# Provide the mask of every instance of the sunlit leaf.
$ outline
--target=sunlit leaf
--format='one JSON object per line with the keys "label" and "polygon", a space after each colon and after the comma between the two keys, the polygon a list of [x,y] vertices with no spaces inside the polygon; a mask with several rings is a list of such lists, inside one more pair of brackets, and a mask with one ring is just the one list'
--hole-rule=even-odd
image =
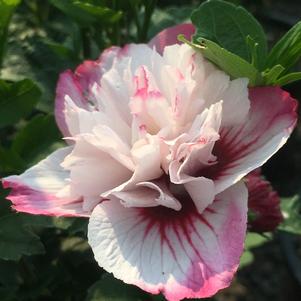
{"label": "sunlit leaf", "polygon": [[296,234],[301,234],[301,201],[299,196],[295,196],[291,198],[282,198],[281,201],[281,209],[283,214],[284,220],[279,226],[278,229]]}
{"label": "sunlit leaf", "polygon": [[249,46],[246,39],[248,36],[258,44],[258,64],[260,71],[264,66],[267,53],[267,43],[265,34],[262,27],[256,19],[246,10],[242,7],[220,0],[212,0],[201,3],[200,7],[193,11],[191,18],[192,22],[196,27],[196,33],[193,40],[196,41],[200,38],[213,41],[223,48],[239,56],[251,64],[252,58],[249,50]]}
{"label": "sunlit leaf", "polygon": [[93,4],[86,1],[72,0],[50,0],[51,3],[82,26],[88,26],[94,23],[112,23],[118,21],[122,15],[122,11],[115,11],[105,6],[97,5]]}
{"label": "sunlit leaf", "polygon": [[271,236],[267,235],[263,236],[263,235],[256,233],[252,233],[248,232],[246,237],[245,244],[245,249],[241,258],[239,267],[240,269],[253,263],[254,259],[254,256],[252,252],[252,249],[260,246],[268,242]]}
{"label": "sunlit leaf", "polygon": [[254,259],[254,256],[252,252],[248,250],[246,251],[244,251],[240,259],[239,269],[241,269],[253,263]]}
{"label": "sunlit leaf", "polygon": [[89,14],[95,17],[95,21],[97,21],[100,23],[104,23],[106,22],[113,23],[117,21],[121,18],[123,12],[119,11],[115,11],[109,8],[104,6],[94,5],[90,3],[88,3],[84,1],[76,1],[75,0],[74,5],[78,7]]}
{"label": "sunlit leaf", "polygon": [[248,233],[247,234],[245,244],[245,249],[249,250],[253,248],[258,247],[267,242],[271,239],[271,235],[266,234],[264,235],[257,233],[250,232]]}
{"label": "sunlit leaf", "polygon": [[52,4],[68,16],[70,17],[77,22],[82,25],[87,26],[93,23],[95,20],[94,16],[91,15],[84,11],[80,8],[75,5],[74,6],[74,1],[70,0],[50,0],[51,4]]}

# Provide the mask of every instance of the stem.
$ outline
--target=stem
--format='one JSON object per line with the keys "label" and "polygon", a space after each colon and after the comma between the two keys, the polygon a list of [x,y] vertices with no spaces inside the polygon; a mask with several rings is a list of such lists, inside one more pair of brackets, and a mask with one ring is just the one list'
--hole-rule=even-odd
{"label": "stem", "polygon": [[114,23],[114,44],[119,46],[120,44],[121,36],[120,31],[120,27],[119,20],[118,23],[117,21],[115,25]]}
{"label": "stem", "polygon": [[39,24],[41,25],[46,24],[49,18],[50,9],[50,5],[47,1],[43,2],[41,2],[37,1],[37,10],[36,15],[37,13],[37,19],[39,20]]}
{"label": "stem", "polygon": [[141,27],[138,16],[139,15],[137,9],[136,5],[131,2],[133,1],[129,1],[130,5],[132,9],[134,21],[137,29],[137,38],[138,42],[140,40],[141,32]]}
{"label": "stem", "polygon": [[91,47],[90,43],[89,34],[88,28],[81,28],[82,45],[83,55],[84,58],[90,58],[91,56]]}
{"label": "stem", "polygon": [[139,41],[144,42],[147,40],[147,36],[150,23],[151,19],[151,17],[155,8],[157,1],[158,0],[151,0],[146,4],[145,9],[144,19],[141,31],[140,32]]}
{"label": "stem", "polygon": [[[113,29],[114,41],[113,41],[115,45],[120,45],[121,39],[121,38],[120,21],[120,19],[117,23],[116,21],[114,25],[113,24]],[[116,0],[113,0],[112,3],[113,8],[116,12],[119,9],[118,4]]]}

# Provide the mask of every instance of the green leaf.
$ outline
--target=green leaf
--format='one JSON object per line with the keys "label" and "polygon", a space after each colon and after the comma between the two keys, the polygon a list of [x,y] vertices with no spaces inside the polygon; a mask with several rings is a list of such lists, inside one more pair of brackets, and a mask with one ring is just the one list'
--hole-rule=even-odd
{"label": "green leaf", "polygon": [[278,229],[296,234],[301,234],[301,201],[299,196],[295,196],[291,198],[285,198],[281,199],[281,208],[284,219],[284,221],[279,225]]}
{"label": "green leaf", "polygon": [[185,40],[184,36],[179,36],[178,39],[189,44],[197,50],[201,52],[206,58],[228,74],[233,78],[239,78],[244,77],[249,78],[249,86],[257,86],[262,84],[262,79],[257,69],[248,62],[240,57],[228,51],[212,41],[201,38],[198,41],[199,44],[191,43]]}
{"label": "green leaf", "polygon": [[58,43],[50,42],[45,42],[46,45],[58,56],[63,59],[73,60],[76,61],[77,57],[76,53],[71,49],[70,48]]}
{"label": "green leaf", "polygon": [[60,229],[65,230],[69,229],[77,220],[77,218],[67,217],[52,217],[52,223],[53,227]]}
{"label": "green leaf", "polygon": [[16,135],[12,145],[12,151],[16,152],[29,166],[43,158],[51,152],[58,148],[60,146],[64,146],[64,143],[60,143],[61,139],[60,140],[61,135],[57,127],[53,116],[51,115],[43,116],[45,115],[37,115],[29,121],[24,128],[21,129]]}
{"label": "green leaf", "polygon": [[218,0],[211,0],[203,3],[195,10],[193,12],[191,16],[192,23],[196,26],[196,32],[193,40],[196,41],[200,38],[213,41],[223,48],[239,56],[248,62],[252,62],[248,43],[246,40],[247,35],[258,44],[258,66],[261,71],[264,67],[267,54],[267,43],[265,34],[262,27],[256,19],[242,7],[233,5],[233,4]]}
{"label": "green leaf", "polygon": [[88,222],[90,221],[86,218],[81,218],[77,217],[72,224],[68,229],[68,232],[73,235],[75,234],[82,233],[86,236],[87,236]]}
{"label": "green leaf", "polygon": [[0,216],[6,215],[7,214],[11,212],[10,205],[10,203],[6,198],[8,194],[8,190],[4,190],[6,189],[2,188],[2,185],[0,185]]}
{"label": "green leaf", "polygon": [[4,148],[0,143],[0,159],[1,157],[0,164],[0,175],[4,176],[3,175],[2,173],[17,173],[21,171],[25,168],[26,164],[18,154],[14,151],[10,149],[8,149]]}
{"label": "green leaf", "polygon": [[283,86],[291,83],[297,81],[301,80],[301,72],[294,72],[283,76],[276,81],[275,84],[276,85]]}
{"label": "green leaf", "polygon": [[80,237],[69,237],[65,239],[64,239],[61,244],[61,249],[63,252],[67,252],[70,251],[83,253],[84,252],[91,249],[86,239],[84,239]]}
{"label": "green leaf", "polygon": [[50,3],[60,10],[65,14],[70,17],[78,23],[83,26],[88,26],[94,22],[95,20],[94,16],[92,16],[75,5],[74,4],[72,0],[50,0]]}
{"label": "green leaf", "polygon": [[151,300],[149,296],[139,289],[133,286],[127,285],[123,283],[119,280],[114,278],[111,274],[106,274],[103,278],[92,285],[89,289],[87,297],[85,301],[142,301]]}
{"label": "green leaf", "polygon": [[262,75],[265,83],[265,85],[275,85],[277,82],[277,80],[282,72],[283,72],[285,68],[281,65],[277,64],[270,69],[265,70]]}
{"label": "green leaf", "polygon": [[24,255],[31,255],[43,253],[44,249],[43,245],[40,241],[38,236],[31,231],[28,224],[22,221],[22,215],[16,214],[10,214],[0,218],[0,258],[7,260],[18,260]]}
{"label": "green leaf", "polygon": [[118,21],[122,15],[122,11],[115,11],[107,7],[99,5],[95,5],[91,3],[85,1],[63,0],[49,0],[53,5],[62,11],[68,16],[70,17],[79,24],[83,26],[88,26],[94,23],[105,23],[110,22],[112,23]]}
{"label": "green leaf", "polygon": [[[37,32],[34,26],[28,27],[29,20],[20,24],[13,19],[14,30],[14,34],[10,36],[9,50],[3,63],[2,77],[13,82],[27,78],[32,79],[41,90],[42,94],[36,108],[44,112],[53,112],[53,101],[55,98],[55,90],[59,73],[68,68],[73,69],[81,62],[79,60],[75,61],[72,59],[63,58],[59,56],[51,49],[47,43],[53,39],[62,37],[61,44],[73,49],[72,43],[73,41],[73,33],[79,32],[78,26],[65,16],[62,16],[63,22],[58,25],[51,24],[50,27],[59,27],[53,32],[54,37],[51,36],[42,38],[37,34],[31,37],[31,32]],[[23,15],[17,12],[17,16],[21,19],[26,17],[26,14]],[[79,46],[78,53],[81,50]]]}
{"label": "green leaf", "polygon": [[240,269],[251,264],[254,260],[254,256],[252,252],[252,249],[260,246],[268,242],[271,237],[267,235],[263,236],[262,234],[248,232],[246,237],[245,244],[245,249],[243,254],[240,260],[240,263],[239,267]]}
{"label": "green leaf", "polygon": [[18,269],[17,264],[13,261],[8,261],[0,260],[0,284],[4,285],[5,286],[15,286],[18,282]]}
{"label": "green leaf", "polygon": [[76,1],[75,0],[74,5],[78,7],[89,14],[95,17],[95,21],[97,21],[100,23],[106,23],[104,22],[112,23],[117,22],[122,16],[122,12],[120,11],[115,11],[109,8],[104,6],[94,5],[90,3],[88,3],[84,1]]}
{"label": "green leaf", "polygon": [[40,227],[47,228],[55,228],[63,230],[67,229],[75,222],[76,218],[68,217],[53,217],[40,215],[22,214],[22,222],[27,225],[28,225],[32,228],[42,228]]}
{"label": "green leaf", "polygon": [[247,36],[246,41],[249,50],[251,61],[251,65],[252,65],[257,69],[259,69],[260,68],[259,63],[259,59],[260,55],[259,50],[259,44],[251,38],[253,37]]}
{"label": "green leaf", "polygon": [[240,259],[239,269],[241,269],[251,264],[254,260],[254,256],[252,252],[248,251],[244,251]]}
{"label": "green leaf", "polygon": [[13,286],[8,286],[10,287],[0,287],[0,300],[3,301],[15,301],[16,299],[17,287]]}
{"label": "green leaf", "polygon": [[245,244],[245,249],[248,250],[252,249],[253,248],[258,247],[267,242],[268,242],[271,237],[272,236],[259,234],[257,233],[250,232],[248,233],[247,234]]}
{"label": "green leaf", "polygon": [[44,228],[55,228],[65,230],[69,228],[75,220],[74,218],[53,217],[33,215],[20,213],[11,213],[13,214],[8,214],[0,218],[0,258],[6,260],[19,260],[24,255],[32,255],[44,253],[44,247],[39,238],[35,233],[35,232]]}
{"label": "green leaf", "polygon": [[40,90],[30,79],[25,79],[18,82],[10,83],[0,80],[0,108],[1,106],[0,115],[0,128],[8,125],[12,125],[18,121],[22,118],[26,117],[33,109],[38,101],[41,94]]}
{"label": "green leaf", "polygon": [[270,68],[277,64],[281,65],[285,68],[284,72],[288,72],[293,65],[300,59],[301,55],[301,20],[287,32],[276,44],[272,49],[267,58],[266,67]]}
{"label": "green leaf", "polygon": [[0,68],[2,63],[2,62],[6,44],[8,28],[9,23],[12,15],[15,9],[20,2],[22,0],[0,0]]}

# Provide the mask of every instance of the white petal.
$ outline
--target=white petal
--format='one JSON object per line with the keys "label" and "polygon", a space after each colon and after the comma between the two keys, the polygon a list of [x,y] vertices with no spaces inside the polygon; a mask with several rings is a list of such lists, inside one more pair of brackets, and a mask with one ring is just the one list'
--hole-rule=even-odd
{"label": "white petal", "polygon": [[105,202],[97,206],[91,216],[88,229],[88,239],[99,265],[116,277],[127,283],[136,285],[145,290],[154,294],[163,293],[168,300],[177,301],[186,297],[191,298],[199,298],[212,296],[220,289],[228,286],[237,268],[242,251],[246,228],[247,206],[247,191],[244,184],[238,184],[217,197],[217,201],[206,211],[200,216],[191,204],[185,204],[182,210],[178,211],[160,206],[151,208],[125,208],[116,202]]}
{"label": "white petal", "polygon": [[234,184],[251,171],[265,163],[287,140],[296,123],[296,104],[295,100],[291,98],[289,94],[277,87],[260,87],[250,90],[251,107],[247,120],[241,125],[236,125],[222,128],[220,140],[216,142],[213,152],[217,159],[217,163],[198,172],[202,175],[215,181],[216,189],[216,193],[220,192]]}
{"label": "white petal", "polygon": [[131,178],[132,172],[114,158],[95,145],[90,143],[91,141],[86,140],[84,136],[79,136],[76,141],[74,148],[71,154],[63,161],[63,167],[70,170],[71,186],[71,192],[73,196],[85,197],[100,197],[101,194],[119,185]]}
{"label": "white petal", "polygon": [[13,207],[18,211],[34,214],[41,214],[62,216],[86,216],[87,214],[82,207],[82,200],[79,198],[72,198],[69,188],[70,178],[70,174],[68,170],[64,170],[60,164],[71,151],[73,147],[68,147],[58,150],[53,153],[36,165],[32,167],[19,176],[12,176],[5,178],[2,180],[4,187],[9,187],[13,189],[8,197],[13,203]]}
{"label": "white petal", "polygon": [[250,101],[248,95],[248,79],[244,78],[239,78],[241,79],[236,79],[230,82],[228,88],[223,94],[223,113],[222,122],[223,126],[228,126],[238,124],[245,122],[250,108]]}

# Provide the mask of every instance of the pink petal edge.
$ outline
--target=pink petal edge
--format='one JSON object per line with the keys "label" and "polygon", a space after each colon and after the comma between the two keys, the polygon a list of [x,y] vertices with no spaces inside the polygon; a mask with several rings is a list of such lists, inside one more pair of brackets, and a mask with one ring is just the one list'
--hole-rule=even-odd
{"label": "pink petal edge", "polygon": [[179,34],[183,34],[184,35],[186,39],[190,40],[195,31],[195,27],[191,24],[189,23],[185,23],[183,24],[177,25],[164,29],[153,38],[151,40],[148,44],[151,48],[155,47],[158,53],[162,54],[164,49],[164,47],[175,44],[181,44],[181,42],[179,42],[177,38]]}
{"label": "pink petal edge", "polygon": [[2,186],[6,189],[10,188],[12,189],[10,193],[6,198],[10,200],[13,203],[12,208],[17,211],[31,214],[40,215],[54,216],[75,217],[88,217],[88,214],[83,213],[82,206],[82,200],[77,200],[71,201],[58,198],[56,196],[32,189],[29,187],[20,183],[15,182],[2,179]]}
{"label": "pink petal edge", "polygon": [[65,98],[67,95],[80,107],[87,109],[87,103],[88,101],[85,94],[94,82],[99,83],[102,75],[106,71],[110,68],[114,57],[122,50],[118,47],[113,46],[103,51],[103,52],[97,60],[93,61],[91,60],[87,60],[77,67],[74,73],[70,70],[67,70],[60,74],[57,85],[55,104],[55,116],[58,126],[64,137],[68,137],[70,134],[65,119]]}
{"label": "pink petal edge", "polygon": [[27,170],[22,174],[18,176],[11,176],[1,179],[2,184],[4,188],[12,188],[9,194],[6,198],[13,203],[12,207],[17,211],[35,214],[39,214],[55,216],[87,216],[87,212],[84,211],[82,206],[83,200],[79,197],[75,198],[71,198],[69,189],[68,188],[68,171],[66,171],[61,167],[61,163],[70,152],[72,147],[66,147],[57,150],[40,162]]}
{"label": "pink petal edge", "polygon": [[257,87],[250,89],[249,94],[251,102],[250,112],[247,120],[242,125],[226,127],[221,130],[221,138],[216,143],[213,150],[213,154],[217,156],[218,160],[217,164],[204,170],[202,175],[214,180],[216,185],[217,193],[229,187],[253,170],[261,166],[276,152],[282,147],[295,127],[297,120],[297,110],[298,102],[287,92],[278,87]]}
{"label": "pink petal edge", "polygon": [[[68,137],[70,134],[65,119],[65,98],[68,94],[74,102],[81,107],[87,108],[87,100],[84,95],[89,89],[94,82],[99,84],[103,73],[109,69],[115,56],[126,54],[128,49],[129,45],[126,45],[122,48],[113,46],[105,50],[96,61],[87,60],[77,67],[74,73],[70,70],[67,70],[60,74],[57,85],[55,104],[55,116],[58,126],[64,137]],[[155,36],[148,44],[151,47],[156,47],[158,52],[162,53],[165,46],[176,44],[181,44],[177,39],[178,34],[183,34],[189,40],[195,31],[194,25],[186,23],[167,28]]]}
{"label": "pink petal edge", "polygon": [[203,298],[212,296],[219,290],[229,286],[238,266],[243,247],[246,232],[247,212],[247,190],[244,184],[240,182],[217,196],[215,202],[206,209],[202,214],[198,213],[192,201],[182,202],[183,208],[179,211],[163,207],[141,208],[125,208],[117,202],[105,202],[95,207],[89,222],[88,237],[89,243],[100,266],[113,273],[115,277],[129,284],[133,284],[150,293],[155,294],[163,293],[168,301],[177,301],[187,298]]}

